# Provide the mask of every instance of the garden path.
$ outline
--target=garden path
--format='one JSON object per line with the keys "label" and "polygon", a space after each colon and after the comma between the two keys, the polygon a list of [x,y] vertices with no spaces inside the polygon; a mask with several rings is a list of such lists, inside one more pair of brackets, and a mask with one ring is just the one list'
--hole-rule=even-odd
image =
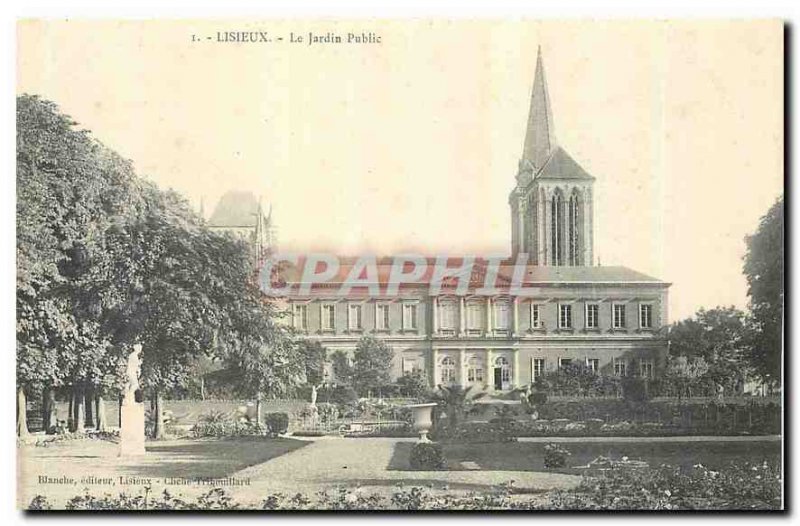
{"label": "garden path", "polygon": [[477,471],[464,469],[457,471],[413,471],[408,469],[408,454],[415,439],[383,438],[366,438],[350,439],[322,438],[309,445],[263,463],[237,472],[232,476],[251,479],[248,494],[263,495],[277,492],[290,493],[298,492],[311,493],[323,490],[331,490],[340,486],[359,487],[367,493],[391,493],[398,484],[428,487],[435,491],[447,489],[451,492],[461,492],[485,490],[513,480],[515,489],[536,492],[557,488],[572,488],[580,482],[580,476],[563,474],[525,471]]}

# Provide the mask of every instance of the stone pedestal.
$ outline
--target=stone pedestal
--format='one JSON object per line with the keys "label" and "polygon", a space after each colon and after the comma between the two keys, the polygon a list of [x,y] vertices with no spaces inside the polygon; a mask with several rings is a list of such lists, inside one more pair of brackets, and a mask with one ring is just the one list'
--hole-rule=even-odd
{"label": "stone pedestal", "polygon": [[143,403],[138,403],[131,399],[129,404],[126,399],[122,404],[121,413],[120,442],[119,456],[137,456],[145,454],[145,409]]}

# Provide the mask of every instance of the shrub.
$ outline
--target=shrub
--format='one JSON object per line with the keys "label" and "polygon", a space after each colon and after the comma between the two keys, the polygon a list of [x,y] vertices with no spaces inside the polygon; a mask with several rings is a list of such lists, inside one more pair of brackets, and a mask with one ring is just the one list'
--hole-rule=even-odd
{"label": "shrub", "polygon": [[199,422],[191,428],[190,433],[194,438],[209,437],[216,437],[257,436],[266,434],[266,428],[263,424],[248,421],[238,422],[227,420],[229,421],[205,423],[207,422]]}
{"label": "shrub", "polygon": [[560,445],[555,443],[550,443],[545,446],[544,465],[548,468],[558,468],[565,467],[567,459],[571,454],[567,449]]}
{"label": "shrub", "polygon": [[317,405],[318,415],[321,421],[326,422],[333,421],[337,419],[339,413],[338,408],[335,404],[327,403],[319,403]]}
{"label": "shrub", "polygon": [[198,423],[209,424],[219,424],[224,423],[230,421],[230,417],[226,412],[213,409],[209,411],[202,414],[198,417]]}
{"label": "shrub", "polygon": [[489,423],[508,423],[514,421],[518,415],[516,410],[512,407],[506,404],[494,408],[495,416]]}
{"label": "shrub", "polygon": [[280,434],[284,434],[288,431],[289,417],[287,413],[283,412],[272,412],[266,414],[264,420],[265,425],[270,435],[275,436]]}
{"label": "shrub", "polygon": [[350,385],[339,385],[331,388],[327,386],[320,391],[318,400],[323,400],[330,403],[338,405],[347,405],[355,402],[358,398],[356,391]]}
{"label": "shrub", "polygon": [[639,377],[625,377],[622,383],[623,398],[628,401],[635,402],[645,402],[648,398],[647,380]]}
{"label": "shrub", "polygon": [[547,393],[540,391],[536,391],[531,394],[529,400],[532,405],[538,407],[543,405],[547,402],[548,398]]}
{"label": "shrub", "polygon": [[445,468],[445,460],[442,445],[435,443],[424,443],[420,442],[414,444],[411,451],[410,460],[410,465],[412,469],[423,470],[440,470]]}

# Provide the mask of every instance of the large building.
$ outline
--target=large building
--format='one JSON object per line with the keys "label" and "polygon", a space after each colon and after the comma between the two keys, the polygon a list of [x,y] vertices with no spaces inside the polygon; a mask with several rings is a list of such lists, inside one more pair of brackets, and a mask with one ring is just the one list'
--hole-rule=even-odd
{"label": "large building", "polygon": [[[251,192],[243,191],[229,191],[222,196],[206,223],[212,231],[229,233],[238,238],[245,240],[253,247],[254,266],[258,266],[267,256],[268,252],[276,248],[275,230],[273,225],[271,208],[265,213],[260,200]],[[204,217],[205,213],[201,202],[200,215]]]}
{"label": "large building", "polygon": [[[303,287],[299,265],[284,268],[282,277],[291,288],[285,297],[296,329],[330,350],[352,351],[363,334],[372,334],[386,342],[395,352],[394,375],[400,375],[415,370],[423,370],[432,384],[461,384],[501,391],[528,384],[545,372],[577,361],[602,374],[655,376],[663,366],[667,342],[662,330],[668,323],[668,283],[621,266],[595,266],[593,259],[593,178],[557,142],[542,58],[539,52],[521,159],[509,200],[512,221],[511,236],[512,257],[496,266],[498,289],[488,294],[482,290],[491,261],[479,258],[470,273],[468,286],[459,288],[457,279],[446,280],[441,290],[431,291],[430,271],[416,283],[405,284],[390,295],[386,289],[393,258],[376,259],[378,289],[353,288],[345,295],[335,293],[360,260],[343,259],[337,273],[323,284]],[[526,293],[517,295],[512,284],[517,279]],[[448,258],[449,266],[459,266],[463,258]],[[528,257],[520,273],[516,257]]]}

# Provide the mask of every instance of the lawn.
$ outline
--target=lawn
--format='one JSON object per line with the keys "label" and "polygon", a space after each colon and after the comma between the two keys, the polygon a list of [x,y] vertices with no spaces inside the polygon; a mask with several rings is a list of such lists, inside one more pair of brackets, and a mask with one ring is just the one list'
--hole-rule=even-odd
{"label": "lawn", "polygon": [[[572,453],[567,462],[567,468],[559,471],[565,473],[581,473],[574,467],[585,465],[599,456],[604,456],[618,459],[624,456],[645,461],[654,467],[663,464],[668,464],[688,468],[696,464],[701,464],[712,469],[718,469],[734,462],[768,462],[777,466],[781,459],[781,445],[779,441],[728,442],[721,440],[710,442],[574,442],[561,444]],[[474,469],[475,464],[482,470],[511,471],[547,471],[543,463],[545,442],[514,442],[508,443],[474,444],[447,444],[444,448],[448,463],[448,470]]]}

